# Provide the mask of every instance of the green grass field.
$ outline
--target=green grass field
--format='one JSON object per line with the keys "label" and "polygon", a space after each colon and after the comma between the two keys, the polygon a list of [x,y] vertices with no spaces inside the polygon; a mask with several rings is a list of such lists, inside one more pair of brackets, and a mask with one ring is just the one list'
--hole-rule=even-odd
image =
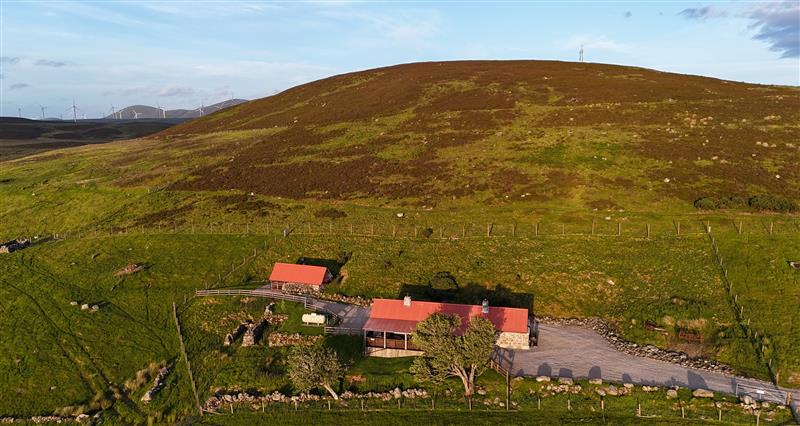
{"label": "green grass field", "polygon": [[[205,117],[151,138],[55,151],[0,163],[0,241],[20,237],[60,237],[12,254],[0,254],[0,346],[0,416],[21,416],[101,410],[117,423],[175,422],[193,414],[194,403],[172,316],[172,302],[178,303],[187,348],[201,399],[217,388],[289,389],[283,370],[284,349],[221,347],[222,338],[244,316],[256,317],[266,301],[191,299],[194,290],[208,286],[253,287],[265,280],[273,263],[309,258],[339,267],[342,278],[330,289],[350,296],[434,298],[527,307],[542,317],[602,317],[632,341],[677,349],[723,361],[744,374],[800,387],[800,273],[787,267],[786,260],[800,260],[800,217],[740,206],[739,210],[697,211],[692,203],[700,197],[770,195],[794,203],[800,188],[796,88],[758,86],[616,66],[549,62],[418,64],[335,77]],[[354,360],[351,373],[366,376],[355,388],[368,390],[412,386],[403,361],[360,360],[347,341],[327,340]],[[171,368],[165,387],[149,405],[139,401],[147,386],[136,380],[160,362]],[[445,271],[457,279],[459,290],[449,294],[431,292],[426,286],[431,277]],[[290,318],[277,332],[321,333],[299,323],[300,307],[278,304]],[[704,226],[710,224],[734,290],[731,297]],[[545,416],[546,421],[583,422],[595,415],[579,411]],[[403,424],[424,411],[373,412]],[[122,278],[113,273],[132,262],[146,265],[144,271]],[[679,340],[678,329],[704,335],[702,345]],[[203,421],[248,423],[250,415],[209,417]],[[495,423],[501,414],[486,412],[471,420]],[[449,423],[455,407],[431,421]],[[292,414],[284,421],[302,423],[306,414]],[[99,311],[80,310],[83,303],[99,306]],[[643,324],[652,323],[665,331],[648,331]],[[329,422],[341,414],[319,412]],[[638,422],[635,418],[617,417],[618,422]]]}

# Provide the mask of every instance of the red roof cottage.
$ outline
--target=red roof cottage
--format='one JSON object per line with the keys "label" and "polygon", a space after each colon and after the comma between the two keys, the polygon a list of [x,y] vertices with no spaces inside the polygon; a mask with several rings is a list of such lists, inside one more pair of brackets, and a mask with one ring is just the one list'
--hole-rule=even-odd
{"label": "red roof cottage", "polygon": [[471,305],[413,301],[407,295],[403,300],[385,299],[374,299],[369,318],[363,328],[363,332],[366,352],[371,355],[389,357],[417,355],[422,354],[410,340],[410,334],[414,331],[416,324],[434,313],[454,314],[461,317],[461,328],[457,333],[463,333],[472,317],[481,316],[489,319],[495,326],[497,333],[497,345],[504,348],[525,349],[530,348],[530,331],[528,309],[500,307],[490,307],[486,301],[481,305]]}
{"label": "red roof cottage", "polygon": [[332,275],[327,268],[320,266],[280,263],[275,263],[269,278],[272,289],[294,292],[309,292],[314,291],[318,292],[324,290],[325,285],[331,281]]}

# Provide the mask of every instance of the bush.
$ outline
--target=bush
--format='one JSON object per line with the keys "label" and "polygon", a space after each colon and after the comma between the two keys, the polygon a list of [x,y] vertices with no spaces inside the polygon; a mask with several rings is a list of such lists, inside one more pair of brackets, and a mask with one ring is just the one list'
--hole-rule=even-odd
{"label": "bush", "polygon": [[326,208],[318,210],[314,213],[314,217],[321,218],[326,218],[335,219],[347,217],[347,214],[343,211],[337,210],[333,208]]}
{"label": "bush", "polygon": [[796,202],[784,197],[772,195],[762,195],[747,197],[736,195],[730,196],[719,196],[703,197],[696,200],[693,205],[698,209],[703,210],[732,209],[752,209],[762,211],[785,212],[783,213],[800,211],[800,207]]}
{"label": "bush", "polygon": [[769,195],[752,196],[749,200],[749,206],[754,209],[763,211],[786,212],[794,212],[799,210],[797,203],[785,197]]}
{"label": "bush", "polygon": [[424,228],[421,233],[424,238],[430,238],[433,234],[433,229],[431,228]]}
{"label": "bush", "polygon": [[713,197],[707,197],[698,199],[694,202],[694,206],[698,209],[703,210],[715,210],[719,208],[718,206],[717,199]]}

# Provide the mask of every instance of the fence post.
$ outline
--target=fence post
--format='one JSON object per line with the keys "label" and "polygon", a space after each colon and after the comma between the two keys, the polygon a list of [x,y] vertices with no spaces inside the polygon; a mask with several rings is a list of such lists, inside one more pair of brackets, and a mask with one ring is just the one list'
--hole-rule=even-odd
{"label": "fence post", "polygon": [[593,218],[592,222],[591,233],[592,236],[595,235],[595,228],[596,222]]}
{"label": "fence post", "polygon": [[487,237],[491,237],[492,228],[492,224],[491,223],[487,225]]}
{"label": "fence post", "polygon": [[617,236],[621,236],[621,222],[618,222],[618,231]]}
{"label": "fence post", "polygon": [[539,224],[538,221],[535,225],[535,236],[539,236]]}
{"label": "fence post", "polygon": [[651,235],[651,228],[649,222],[646,226],[647,232],[647,239],[650,239]]}

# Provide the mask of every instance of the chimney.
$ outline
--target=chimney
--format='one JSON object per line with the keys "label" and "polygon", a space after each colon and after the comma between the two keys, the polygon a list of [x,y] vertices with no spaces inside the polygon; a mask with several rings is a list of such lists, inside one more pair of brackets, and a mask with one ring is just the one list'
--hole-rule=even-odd
{"label": "chimney", "polygon": [[406,307],[410,307],[412,302],[410,295],[406,295],[403,300],[403,305]]}
{"label": "chimney", "polygon": [[488,314],[489,312],[489,304],[488,300],[484,299],[482,303],[482,309],[481,307],[482,314]]}

